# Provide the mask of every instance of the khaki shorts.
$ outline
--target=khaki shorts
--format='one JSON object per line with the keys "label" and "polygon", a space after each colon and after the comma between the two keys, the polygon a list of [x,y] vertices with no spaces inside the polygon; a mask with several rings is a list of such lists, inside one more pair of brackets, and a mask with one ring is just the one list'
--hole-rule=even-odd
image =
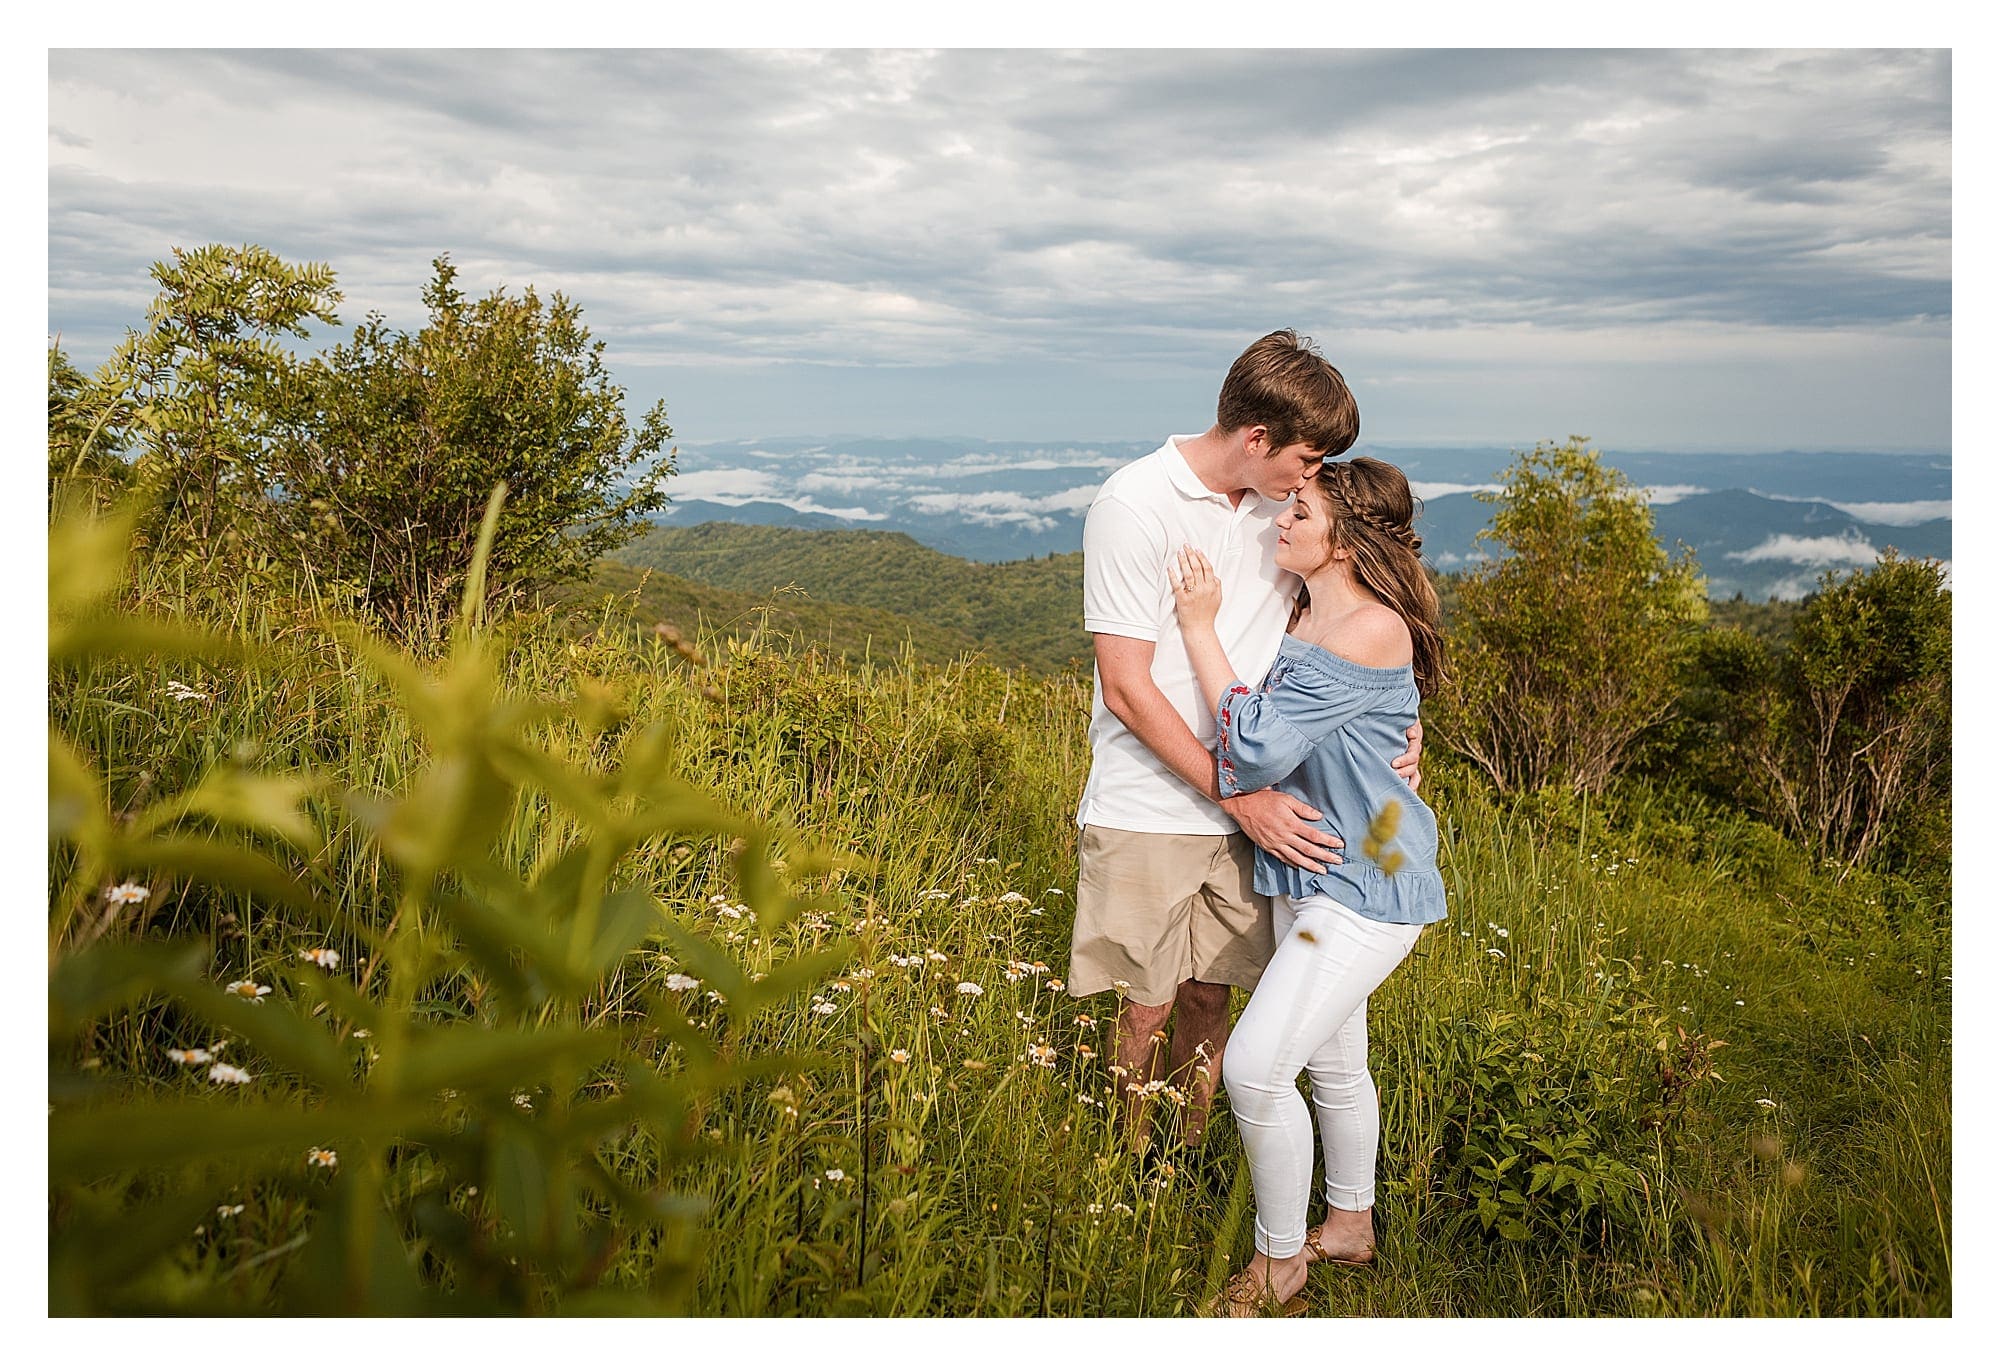
{"label": "khaki shorts", "polygon": [[1152,1007],[1172,1003],[1180,984],[1193,979],[1252,990],[1275,951],[1269,900],[1253,890],[1253,847],[1246,835],[1146,834],[1086,825],[1079,840],[1079,882],[1067,989],[1073,997],[1123,987],[1127,999]]}

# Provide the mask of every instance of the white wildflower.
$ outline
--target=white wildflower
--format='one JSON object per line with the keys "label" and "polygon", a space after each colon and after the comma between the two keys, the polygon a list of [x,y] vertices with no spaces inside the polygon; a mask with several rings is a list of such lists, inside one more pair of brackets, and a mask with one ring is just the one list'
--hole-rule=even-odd
{"label": "white wildflower", "polygon": [[340,961],[340,955],[336,949],[321,947],[300,950],[300,958],[326,970],[333,970],[338,968]]}
{"label": "white wildflower", "polygon": [[185,1065],[198,1065],[213,1062],[213,1055],[209,1049],[197,1047],[189,1049],[169,1048],[165,1050],[170,1060]]}
{"label": "white wildflower", "polygon": [[674,992],[684,992],[694,990],[700,986],[700,979],[677,971],[666,976],[664,983],[665,988]]}
{"label": "white wildflower", "polygon": [[258,1004],[262,1003],[261,998],[270,994],[273,988],[258,984],[251,980],[231,981],[224,989],[229,994],[234,995]]}
{"label": "white wildflower", "polygon": [[971,981],[960,981],[957,985],[956,989],[959,994],[974,997],[983,995],[983,987]]}
{"label": "white wildflower", "polygon": [[139,904],[150,897],[150,889],[143,885],[127,881],[107,889],[103,894],[105,899],[115,905]]}
{"label": "white wildflower", "polygon": [[211,1067],[208,1075],[210,1080],[219,1084],[246,1084],[252,1080],[252,1075],[246,1070],[229,1064],[217,1062]]}

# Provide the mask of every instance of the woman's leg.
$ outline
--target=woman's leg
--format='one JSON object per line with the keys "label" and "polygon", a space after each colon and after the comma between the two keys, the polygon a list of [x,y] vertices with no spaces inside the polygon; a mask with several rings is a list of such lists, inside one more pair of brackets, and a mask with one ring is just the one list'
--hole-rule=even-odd
{"label": "woman's leg", "polygon": [[[1295,1084],[1300,1071],[1326,1051],[1341,1027],[1359,1012],[1368,995],[1406,955],[1418,927],[1384,925],[1364,918],[1326,898],[1308,898],[1292,906],[1274,897],[1273,910],[1278,947],[1231,1038],[1224,1064],[1225,1084],[1250,1165],[1257,1203],[1256,1246],[1263,1258],[1275,1261],[1297,1258],[1304,1245],[1312,1159],[1311,1118]],[[1344,1049],[1327,1065],[1329,1082],[1351,1081],[1352,1049]],[[1354,1145],[1343,1138],[1340,1161],[1343,1187],[1353,1186]],[[1359,1059],[1365,1077],[1365,1023]],[[1372,1198],[1372,1147],[1366,1181]],[[1348,1115],[1340,1121],[1350,1127],[1360,1116]]]}
{"label": "woman's leg", "polygon": [[[1365,997],[1305,1064],[1321,1137],[1324,1160],[1324,1191],[1329,1211],[1369,1211],[1374,1204],[1374,1180],[1380,1133],[1378,1096],[1368,1066],[1367,1006]],[[1395,926],[1363,921],[1379,955],[1394,954],[1390,970],[1405,957],[1420,932],[1420,926]]]}

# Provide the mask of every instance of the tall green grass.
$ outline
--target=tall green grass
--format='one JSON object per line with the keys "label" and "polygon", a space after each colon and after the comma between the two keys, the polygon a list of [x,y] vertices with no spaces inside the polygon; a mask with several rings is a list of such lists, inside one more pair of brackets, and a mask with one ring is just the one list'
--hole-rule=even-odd
{"label": "tall green grass", "polygon": [[[614,870],[658,900],[661,919],[575,998],[571,1024],[644,1033],[668,1005],[690,1041],[646,1054],[663,1077],[693,1064],[699,1035],[785,1064],[693,1094],[671,1136],[636,1120],[593,1140],[594,1159],[632,1186],[670,1194],[687,1217],[644,1228],[588,1190],[573,1195],[599,1242],[588,1285],[546,1280],[538,1295],[489,1308],[586,1311],[622,1291],[641,1306],[709,1314],[1169,1315],[1186,1313],[1249,1253],[1250,1209],[1239,1144],[1225,1116],[1193,1151],[1162,1121],[1145,1160],[1126,1156],[1107,1116],[1110,997],[1075,1002],[1053,984],[1064,975],[1075,870],[1074,804],[1087,768],[1088,681],[906,659],[848,666],[810,651],[707,635],[675,644],[606,609],[595,621],[551,614],[499,623],[489,638],[504,696],[563,704],[525,734],[577,773],[615,773],[638,735],[671,736],[651,762],[774,836],[773,867],[802,907],[786,920],[753,903],[727,839],[671,835],[623,854]],[[1443,756],[1432,756],[1424,791],[1440,814],[1451,909],[1369,1007],[1384,1127],[1376,1271],[1315,1274],[1309,1294],[1327,1315],[1942,1314],[1950,1313],[1950,908],[1908,883],[1819,871],[1754,822],[1655,790],[1633,789],[1608,809],[1548,798],[1501,805]],[[99,768],[111,812],[134,810],[225,765],[405,801],[437,756],[435,738],[311,595],[221,594],[139,566],[127,600],[157,616],[201,621],[258,645],[245,664],[90,657],[54,669],[51,723]],[[414,1021],[498,1026],[508,1011],[503,977],[458,951],[450,919],[426,914],[415,930],[448,969],[400,998],[362,975],[401,905],[402,876],[344,804],[313,796],[301,858],[348,938],[262,897],[178,879],[105,931],[104,942],[193,942],[212,984],[252,978],[309,1014],[316,990],[299,948],[333,942],[356,991]],[[185,1232],[161,1239],[143,1298],[98,1307],[267,1309],[343,1208],[329,1194],[360,1174],[346,1166],[329,1175],[130,1172],[91,1217],[114,1229],[135,1188],[187,1183]],[[153,996],[99,1017],[59,1048],[59,1069],[103,1096],[236,1102],[162,1057],[190,1040],[183,1015]],[[491,832],[490,858],[526,879],[590,836],[572,809],[532,785],[511,793]],[[505,1239],[521,1236],[471,1190],[483,1182],[412,1142],[386,1151],[371,1200],[414,1182]],[[829,950],[845,965],[743,1021],[710,994],[729,967],[754,976]],[[78,907],[104,904],[61,848],[52,862],[52,963],[68,954]],[[313,1083],[264,1058],[259,1101],[309,1109],[322,1101]],[[463,1289],[461,1264],[433,1257],[415,1224],[403,1246],[416,1280]],[[569,1094],[535,1090],[536,1113],[585,1103],[607,1083],[585,1069]]]}

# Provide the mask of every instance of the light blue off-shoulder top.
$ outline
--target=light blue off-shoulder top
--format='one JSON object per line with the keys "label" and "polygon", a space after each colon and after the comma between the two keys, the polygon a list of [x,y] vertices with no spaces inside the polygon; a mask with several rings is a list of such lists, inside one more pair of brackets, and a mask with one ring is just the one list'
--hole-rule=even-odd
{"label": "light blue off-shoulder top", "polygon": [[[1369,919],[1396,924],[1428,924],[1446,916],[1443,882],[1437,866],[1437,827],[1434,815],[1390,765],[1408,746],[1407,731],[1416,719],[1420,696],[1412,667],[1380,668],[1362,666],[1288,633],[1265,679],[1256,690],[1234,681],[1217,707],[1217,764],[1220,789],[1225,797],[1274,786],[1321,811],[1317,825],[1343,838],[1343,862],[1315,875],[1256,849],[1254,886],[1259,893],[1292,897],[1327,895]],[[1365,847],[1371,821],[1392,806],[1393,833],[1372,857]]]}

